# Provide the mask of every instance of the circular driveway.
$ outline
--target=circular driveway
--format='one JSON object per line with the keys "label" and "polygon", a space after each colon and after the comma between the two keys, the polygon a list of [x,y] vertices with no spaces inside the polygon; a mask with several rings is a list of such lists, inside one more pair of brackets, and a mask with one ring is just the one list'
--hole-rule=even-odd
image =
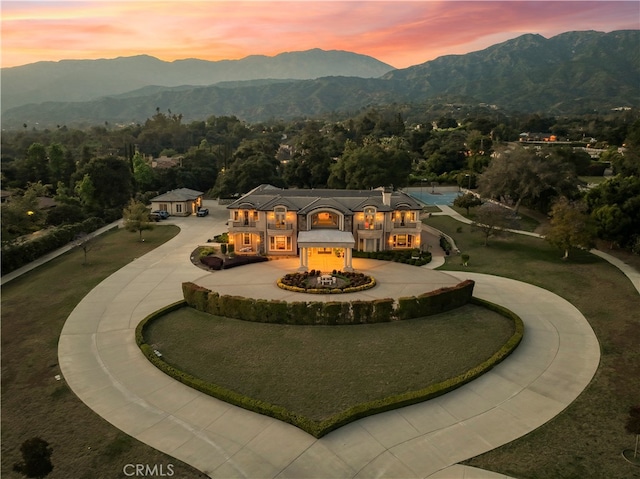
{"label": "circular driveway", "polygon": [[[280,291],[273,283],[260,283],[260,269],[265,263],[209,274],[191,264],[189,256],[193,249],[224,228],[226,217],[213,215],[205,218],[179,218],[180,234],[159,248],[137,259],[102,282],[77,305],[65,324],[59,342],[59,361],[63,375],[72,390],[95,412],[126,433],[215,477],[285,478],[444,477],[471,477],[468,470],[455,464],[516,439],[542,425],[564,409],[587,387],[599,364],[599,344],[584,316],[567,301],[541,288],[513,280],[483,274],[434,272],[427,269],[401,265],[405,282],[393,287],[424,281],[475,279],[475,296],[503,305],[520,315],[525,324],[525,336],[519,347],[509,358],[478,379],[450,393],[430,401],[361,419],[318,439],[286,423],[238,408],[189,388],[160,372],[144,358],[135,343],[135,327],[147,314],[182,298],[181,283],[188,280],[204,285],[223,273],[257,292]],[[504,477],[476,470],[473,477]],[[388,276],[374,273],[382,288]]]}

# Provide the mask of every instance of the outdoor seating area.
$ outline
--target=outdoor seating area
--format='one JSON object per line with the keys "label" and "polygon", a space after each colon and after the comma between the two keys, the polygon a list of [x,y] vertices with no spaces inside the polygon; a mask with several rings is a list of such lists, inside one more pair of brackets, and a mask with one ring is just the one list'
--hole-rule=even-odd
{"label": "outdoor seating area", "polygon": [[337,281],[336,277],[326,274],[322,275],[317,278],[317,283],[322,286],[328,286],[335,285]]}

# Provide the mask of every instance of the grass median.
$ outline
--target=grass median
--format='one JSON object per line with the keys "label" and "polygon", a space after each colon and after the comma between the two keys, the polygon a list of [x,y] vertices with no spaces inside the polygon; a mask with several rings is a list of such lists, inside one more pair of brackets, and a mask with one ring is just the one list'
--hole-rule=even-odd
{"label": "grass median", "polygon": [[470,465],[503,473],[513,477],[549,479],[568,478],[640,477],[638,469],[622,459],[621,450],[633,447],[634,437],[624,430],[629,407],[637,404],[640,397],[640,318],[639,297],[628,278],[607,262],[585,251],[575,251],[566,262],[561,259],[562,253],[541,239],[520,235],[491,239],[485,248],[481,234],[472,232],[469,227],[448,217],[431,217],[426,223],[452,236],[461,252],[470,256],[468,267],[463,266],[459,255],[449,256],[441,270],[460,270],[493,274],[519,280],[545,288],[568,300],[581,311],[595,332],[601,345],[601,363],[592,383],[562,414],[526,436],[466,462]]}
{"label": "grass median", "polygon": [[101,281],[134,259],[141,256],[175,236],[179,230],[173,226],[159,226],[145,233],[145,242],[137,242],[137,235],[121,230],[109,232],[99,237],[87,257],[87,265],[83,265],[84,255],[81,250],[72,251],[2,286],[2,357],[2,451],[1,476],[9,478],[23,477],[12,471],[13,464],[21,460],[20,445],[27,439],[38,436],[47,441],[53,449],[52,461],[54,468],[47,478],[64,478],[85,479],[123,477],[123,467],[130,463],[174,465],[175,476],[182,478],[200,478],[207,477],[194,469],[126,435],[108,423],[83,404],[63,381],[57,381],[54,376],[60,374],[57,352],[58,339],[66,318],[86,294]]}
{"label": "grass median", "polygon": [[516,326],[513,320],[479,305],[469,304],[448,312],[423,318],[385,323],[335,326],[308,326],[258,323],[214,316],[186,307],[168,313],[148,324],[144,333],[145,343],[161,352],[166,363],[209,384],[279,407],[317,423],[328,421],[358,405],[380,401],[410,392],[424,390],[465,374],[492,358],[514,335]]}

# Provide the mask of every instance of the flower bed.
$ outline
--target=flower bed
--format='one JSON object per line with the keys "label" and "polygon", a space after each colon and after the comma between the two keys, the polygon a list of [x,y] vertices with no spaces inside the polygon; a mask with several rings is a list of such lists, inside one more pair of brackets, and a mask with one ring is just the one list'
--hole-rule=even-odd
{"label": "flower bed", "polygon": [[278,280],[277,285],[282,289],[296,292],[300,292],[322,294],[334,294],[354,292],[366,290],[374,287],[376,283],[374,278],[363,273],[338,271],[334,270],[330,275],[334,280],[331,284],[323,285],[320,279],[324,274],[319,270],[312,270],[308,272],[296,273],[289,273]]}

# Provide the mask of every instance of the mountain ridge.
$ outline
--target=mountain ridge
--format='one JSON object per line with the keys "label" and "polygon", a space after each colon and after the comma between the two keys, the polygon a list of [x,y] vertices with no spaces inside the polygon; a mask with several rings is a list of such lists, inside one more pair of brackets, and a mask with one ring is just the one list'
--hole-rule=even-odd
{"label": "mountain ridge", "polygon": [[274,118],[308,117],[334,112],[352,112],[369,106],[396,103],[421,103],[437,97],[458,97],[512,111],[551,114],[585,113],[617,107],[640,107],[640,30],[622,30],[608,33],[596,32],[567,32],[547,39],[539,34],[528,34],[465,55],[447,55],[409,68],[392,70],[376,78],[361,78],[336,75],[304,80],[288,79],[257,79],[252,82],[224,82],[211,86],[154,87],[112,96],[107,95],[95,102],[75,103],[63,102],[24,106],[6,111],[2,119],[14,125],[39,122],[51,125],[67,124],[72,121],[94,124],[140,122],[153,115],[157,108],[181,113],[185,120],[203,119],[213,115],[234,115],[247,121],[262,121]]}
{"label": "mountain ridge", "polygon": [[237,60],[212,61],[188,58],[168,62],[149,55],[139,55],[109,59],[83,60],[63,60],[56,62],[38,62],[21,66],[2,69],[2,111],[23,105],[53,101],[89,101],[108,95],[121,94],[153,84],[169,87],[190,84],[196,86],[211,85],[224,81],[253,80],[267,78],[304,80],[330,75],[359,76],[365,78],[378,77],[391,70],[392,66],[368,56],[341,50],[324,50],[317,48],[309,50],[294,52],[283,52],[272,57],[264,55],[253,55]]}

